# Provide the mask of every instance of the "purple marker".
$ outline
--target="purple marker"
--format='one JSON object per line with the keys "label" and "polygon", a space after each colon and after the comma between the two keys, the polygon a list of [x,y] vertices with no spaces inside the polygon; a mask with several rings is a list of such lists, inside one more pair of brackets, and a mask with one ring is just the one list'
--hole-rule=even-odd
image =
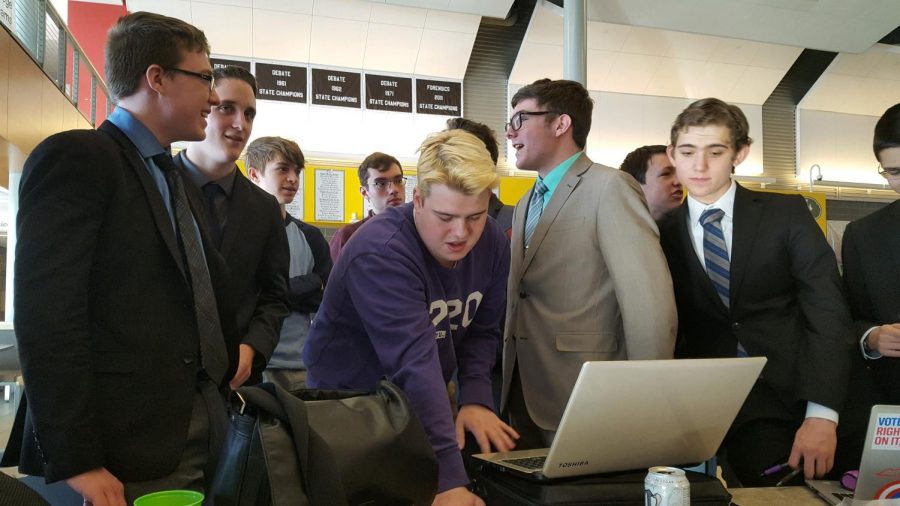
{"label": "purple marker", "polygon": [[784,463],[773,466],[764,470],[760,475],[761,477],[765,477],[773,475],[783,471],[789,468],[789,464],[785,461]]}

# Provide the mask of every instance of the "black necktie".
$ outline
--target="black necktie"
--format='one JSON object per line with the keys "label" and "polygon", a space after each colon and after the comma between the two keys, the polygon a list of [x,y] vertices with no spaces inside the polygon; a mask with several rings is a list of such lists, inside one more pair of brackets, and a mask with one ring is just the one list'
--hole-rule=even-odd
{"label": "black necktie", "polygon": [[203,193],[205,197],[208,212],[210,220],[210,226],[213,237],[212,238],[217,248],[221,248],[222,238],[222,232],[221,221],[218,214],[217,199],[222,190],[221,186],[214,182],[210,181],[202,187]]}
{"label": "black necktie", "polygon": [[197,230],[196,224],[188,203],[180,172],[168,154],[163,153],[152,157],[155,163],[165,174],[170,191],[176,220],[179,242],[189,274],[189,283],[193,297],[195,318],[200,340],[201,364],[207,374],[216,384],[220,384],[224,377],[228,361],[214,293],[212,287],[208,268]]}

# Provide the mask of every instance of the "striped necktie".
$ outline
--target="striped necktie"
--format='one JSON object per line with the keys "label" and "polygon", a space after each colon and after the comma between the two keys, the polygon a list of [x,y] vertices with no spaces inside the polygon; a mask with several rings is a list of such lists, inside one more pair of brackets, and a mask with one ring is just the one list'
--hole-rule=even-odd
{"label": "striped necktie", "polygon": [[215,296],[205,255],[189,204],[181,174],[170,156],[165,152],[152,157],[153,161],[164,173],[170,190],[177,227],[177,235],[189,276],[189,283],[194,303],[194,315],[198,331],[202,366],[211,380],[218,385],[224,379],[228,366],[228,359]]}
{"label": "striped necktie", "polygon": [[[701,213],[700,223],[704,230],[703,241],[704,259],[707,272],[712,283],[724,305],[730,310],[730,261],[727,252],[727,248],[721,223],[724,213],[721,209],[711,208]],[[737,343],[736,357],[747,357],[748,354],[742,344]]]}
{"label": "striped necktie", "polygon": [[699,221],[704,230],[703,239],[703,251],[706,270],[711,281],[719,296],[726,307],[730,308],[730,262],[721,222],[724,213],[721,209],[711,208],[702,213]]}
{"label": "striped necktie", "polygon": [[541,179],[536,179],[529,205],[527,212],[524,234],[524,245],[527,250],[543,210],[543,198],[548,189]]}

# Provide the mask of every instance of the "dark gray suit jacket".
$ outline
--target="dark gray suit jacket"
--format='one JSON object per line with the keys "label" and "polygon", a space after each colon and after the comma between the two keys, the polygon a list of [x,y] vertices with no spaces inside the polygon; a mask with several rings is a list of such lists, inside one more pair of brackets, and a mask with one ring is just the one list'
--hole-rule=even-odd
{"label": "dark gray suit jacket", "polygon": [[[845,284],[856,331],[855,337],[859,340],[870,327],[900,322],[900,201],[896,201],[886,207],[848,225],[843,236],[842,258]],[[881,401],[890,404],[900,404],[900,358],[886,357],[868,362],[873,371],[882,397]]]}
{"label": "dark gray suit jacket", "polygon": [[[158,188],[129,138],[107,121],[96,130],[69,131],[52,136],[37,146],[26,162],[20,187],[15,272],[15,325],[27,395],[27,415],[21,439],[20,471],[45,477],[50,483],[103,466],[123,481],[150,480],[173,472],[184,448],[199,369],[199,344],[191,293],[173,225]],[[188,198],[200,229],[230,362],[225,382],[234,374],[238,344],[226,265],[209,240],[201,202]]]}
{"label": "dark gray suit jacket", "polygon": [[[274,197],[252,183],[238,171],[235,178],[220,250],[229,266],[234,299],[238,305],[235,317],[242,344],[249,344],[256,352],[251,377],[246,384],[255,384],[261,380],[261,375],[278,342],[283,320],[289,314],[287,281],[290,255],[284,224],[278,202]],[[204,199],[199,189],[191,185],[197,199]],[[176,164],[183,167],[182,152],[175,159]]]}

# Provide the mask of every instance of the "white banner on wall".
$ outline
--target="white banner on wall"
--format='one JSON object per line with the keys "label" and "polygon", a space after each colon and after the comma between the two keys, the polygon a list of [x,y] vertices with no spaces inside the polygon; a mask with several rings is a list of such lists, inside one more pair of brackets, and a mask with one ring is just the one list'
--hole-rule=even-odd
{"label": "white banner on wall", "polygon": [[0,0],[0,22],[12,31],[13,25],[13,0]]}
{"label": "white banner on wall", "polygon": [[285,209],[288,214],[299,220],[303,220],[304,211],[304,187],[302,175],[298,184],[298,189],[292,202],[285,205]]}
{"label": "white banner on wall", "polygon": [[320,221],[344,222],[344,171],[340,170],[318,169],[315,172],[315,221]]}
{"label": "white banner on wall", "polygon": [[406,175],[405,196],[406,202],[412,202],[413,198],[413,190],[417,184],[417,176],[413,175]]}

